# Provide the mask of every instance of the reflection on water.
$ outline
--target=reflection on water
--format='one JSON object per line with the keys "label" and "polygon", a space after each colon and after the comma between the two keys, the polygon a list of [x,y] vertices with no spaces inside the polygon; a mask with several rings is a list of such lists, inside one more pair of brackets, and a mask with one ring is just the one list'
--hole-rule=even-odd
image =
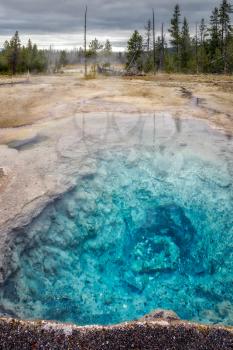
{"label": "reflection on water", "polygon": [[[81,324],[108,324],[133,319],[157,308],[173,309],[183,318],[205,322],[233,324],[233,251],[232,247],[233,223],[233,154],[232,139],[223,134],[210,130],[207,124],[192,120],[173,119],[165,115],[140,115],[136,118],[132,115],[88,115],[74,119],[74,134],[69,138],[70,146],[63,155],[68,157],[81,150],[85,153],[83,164],[77,164],[80,173],[76,187],[49,206],[32,224],[19,232],[12,248],[16,270],[1,289],[1,311],[21,317],[52,319],[75,322]],[[84,175],[80,168],[91,164],[91,170]]]}
{"label": "reflection on water", "polygon": [[182,130],[182,120],[180,118],[176,117],[174,120],[176,128],[177,133],[180,133]]}

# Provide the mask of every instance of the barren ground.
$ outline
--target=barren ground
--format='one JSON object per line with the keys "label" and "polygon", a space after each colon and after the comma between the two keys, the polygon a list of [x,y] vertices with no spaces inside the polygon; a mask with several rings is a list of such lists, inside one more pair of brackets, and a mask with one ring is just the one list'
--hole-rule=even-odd
{"label": "barren ground", "polygon": [[[187,113],[186,117],[192,114],[197,117],[211,120],[218,126],[232,130],[233,92],[233,77],[225,76],[200,76],[178,75],[161,75],[138,78],[126,78],[100,77],[96,79],[84,80],[79,72],[53,76],[40,76],[27,78],[21,77],[11,79],[7,78],[0,78],[0,92],[1,96],[0,105],[0,142],[3,143],[13,138],[12,134],[21,134],[24,130],[16,131],[16,127],[29,126],[39,122],[69,117],[75,113],[103,111],[116,112],[160,111],[165,110],[175,112],[182,116]],[[195,97],[200,98],[198,109],[196,105]],[[206,111],[211,112],[211,119]],[[23,133],[27,133],[27,127]]]}

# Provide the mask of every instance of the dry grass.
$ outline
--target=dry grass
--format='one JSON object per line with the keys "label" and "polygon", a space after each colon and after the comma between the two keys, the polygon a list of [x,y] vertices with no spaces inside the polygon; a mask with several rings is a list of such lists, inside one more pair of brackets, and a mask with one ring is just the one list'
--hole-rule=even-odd
{"label": "dry grass", "polygon": [[89,73],[85,76],[82,78],[85,80],[90,80],[98,78],[97,77],[97,73],[95,72],[91,72]]}
{"label": "dry grass", "polygon": [[126,94],[129,96],[136,97],[149,98],[153,98],[154,96],[154,91],[150,88],[145,86],[137,87],[131,86],[126,90]]}
{"label": "dry grass", "polygon": [[151,81],[168,81],[187,82],[191,80],[192,80],[196,82],[204,82],[208,83],[213,82],[218,82],[220,81],[225,82],[230,81],[228,82],[233,82],[233,75],[220,75],[200,74],[192,74],[194,75],[186,74],[177,74],[179,73],[173,74],[159,73],[155,75],[150,74],[143,76],[132,76],[126,77],[123,79],[134,80],[132,79]]}
{"label": "dry grass", "polygon": [[15,128],[24,126],[32,124],[36,119],[31,113],[38,103],[41,104],[42,100],[33,98],[35,97],[24,100],[19,96],[15,95],[13,96],[9,96],[7,101],[1,104],[0,113],[0,128]]}
{"label": "dry grass", "polygon": [[4,118],[0,118],[0,128],[19,128],[17,127],[27,126],[32,124],[31,121],[29,121],[27,122],[25,117],[21,116],[23,117],[17,117],[13,118],[9,117]]}

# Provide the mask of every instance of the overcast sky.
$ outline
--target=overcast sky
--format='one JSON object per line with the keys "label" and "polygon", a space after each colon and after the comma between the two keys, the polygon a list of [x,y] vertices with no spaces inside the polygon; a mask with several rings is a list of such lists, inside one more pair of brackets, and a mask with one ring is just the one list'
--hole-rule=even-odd
{"label": "overcast sky", "polygon": [[[19,31],[23,44],[29,36],[33,41],[38,43],[40,47],[48,47],[52,44],[54,48],[67,48],[69,49],[81,47],[83,43],[83,22],[85,2],[78,0],[0,0],[0,46],[17,30]],[[128,37],[133,30],[137,29],[143,33],[145,23],[151,15],[152,6],[155,10],[156,16],[156,29],[158,32],[163,21],[166,28],[168,28],[176,1],[168,0],[120,0],[116,1],[110,0],[88,0],[86,3],[88,7],[88,39],[90,40],[95,37],[104,40],[108,38],[112,41],[115,49],[121,49],[125,47]],[[179,0],[183,16],[187,16],[191,29],[195,26],[195,22],[203,18],[209,19],[210,14],[212,10],[221,1],[209,0]]]}

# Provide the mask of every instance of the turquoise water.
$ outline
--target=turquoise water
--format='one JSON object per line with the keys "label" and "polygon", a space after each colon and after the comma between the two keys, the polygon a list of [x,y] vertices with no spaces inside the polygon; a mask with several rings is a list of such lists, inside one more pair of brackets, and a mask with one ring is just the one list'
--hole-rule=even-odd
{"label": "turquoise water", "polygon": [[233,193],[232,140],[209,130],[205,125],[196,138],[194,124],[186,124],[182,141],[171,138],[169,145],[165,136],[150,144],[119,145],[97,151],[91,155],[91,161],[95,163],[95,171],[79,177],[75,188],[50,204],[38,218],[28,227],[20,231],[14,246],[14,262],[18,267],[1,289],[1,305],[4,310],[19,317],[34,319],[40,318],[71,322],[79,324],[111,324],[137,318],[157,308],[173,309],[183,319],[214,323],[233,324]]}

